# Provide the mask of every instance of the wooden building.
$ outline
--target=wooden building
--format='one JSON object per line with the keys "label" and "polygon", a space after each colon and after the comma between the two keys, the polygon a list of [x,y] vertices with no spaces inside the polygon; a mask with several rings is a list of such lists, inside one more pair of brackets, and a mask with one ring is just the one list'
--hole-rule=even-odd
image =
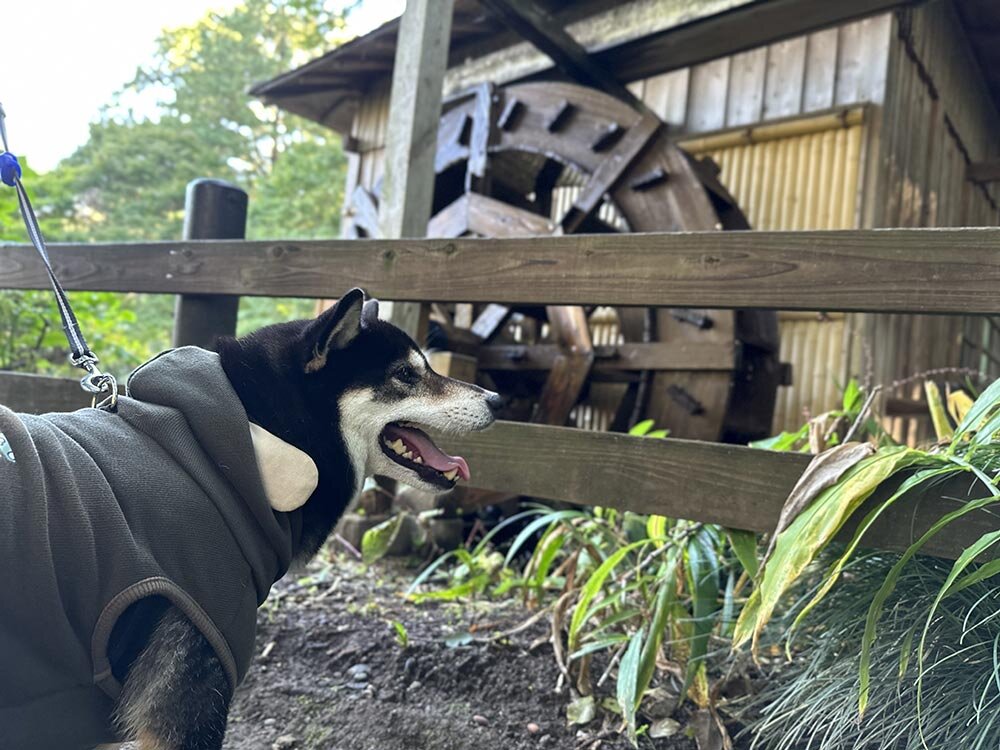
{"label": "wooden building", "polygon": [[[619,2],[573,2],[538,2],[600,64],[666,123],[672,136],[694,156],[710,156],[721,168],[721,179],[756,229],[828,229],[997,225],[1000,170],[1000,6],[992,0],[939,0],[917,3],[894,0],[635,0]],[[992,378],[1000,375],[1000,329],[994,319],[981,317],[802,313],[780,313],[781,359],[792,364],[795,382],[780,389],[773,428],[797,427],[805,416],[836,407],[841,386],[851,376],[886,386],[899,410],[891,425],[898,438],[917,439],[927,428],[920,420],[907,418],[907,399],[920,399],[920,380],[896,384],[914,375],[941,368],[966,368]],[[394,21],[254,90],[262,99],[340,131],[350,154],[347,196],[359,185],[376,193],[382,173],[390,85],[398,21]],[[511,31],[475,0],[456,0],[444,106],[478,84],[566,78],[551,60]],[[349,232],[354,216],[346,206],[345,226]]]}

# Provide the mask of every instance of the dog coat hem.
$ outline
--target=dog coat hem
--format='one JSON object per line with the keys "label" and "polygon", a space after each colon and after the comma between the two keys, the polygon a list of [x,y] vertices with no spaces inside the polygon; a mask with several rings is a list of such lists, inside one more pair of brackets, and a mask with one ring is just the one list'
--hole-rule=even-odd
{"label": "dog coat hem", "polygon": [[108,656],[108,646],[115,624],[129,606],[150,596],[163,596],[184,613],[211,645],[222,665],[233,690],[237,687],[239,680],[236,662],[225,638],[201,606],[179,586],[168,578],[158,576],[144,579],[123,590],[107,604],[96,623],[92,640],[92,656],[94,668],[94,681],[109,697],[116,699],[120,694],[122,686],[114,676]]}

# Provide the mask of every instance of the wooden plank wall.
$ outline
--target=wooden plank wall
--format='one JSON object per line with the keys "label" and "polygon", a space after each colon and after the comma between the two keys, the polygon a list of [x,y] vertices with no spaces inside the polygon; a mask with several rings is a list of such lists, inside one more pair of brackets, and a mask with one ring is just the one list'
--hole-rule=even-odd
{"label": "wooden plank wall", "polygon": [[[996,157],[1000,151],[1000,121],[949,1],[939,0],[893,16],[889,71],[878,167],[872,177],[875,183],[868,209],[867,226],[933,227],[997,225],[999,218],[996,186],[987,189],[965,180],[966,163]],[[865,347],[874,354],[864,374],[874,382],[888,384],[934,368],[959,365],[985,373],[990,379],[999,376],[1000,337],[994,323],[983,317],[949,318],[909,315],[867,315],[863,326]],[[896,438],[913,441],[928,435],[928,422],[898,417],[888,423]],[[891,395],[910,398],[922,398],[920,381],[899,385]]]}
{"label": "wooden plank wall", "polygon": [[814,112],[832,107],[865,102],[880,103],[883,99],[891,19],[889,13],[815,33],[646,79],[641,84],[640,95],[647,105],[678,132],[692,134]]}
{"label": "wooden plank wall", "polygon": [[[823,110],[831,107],[866,102],[882,103],[892,18],[889,13],[864,20],[631,83],[629,88],[678,133],[692,134]],[[372,191],[380,180],[388,110],[388,88],[377,88],[362,100],[350,134],[358,156],[353,158],[345,195],[350,195],[358,183]]]}

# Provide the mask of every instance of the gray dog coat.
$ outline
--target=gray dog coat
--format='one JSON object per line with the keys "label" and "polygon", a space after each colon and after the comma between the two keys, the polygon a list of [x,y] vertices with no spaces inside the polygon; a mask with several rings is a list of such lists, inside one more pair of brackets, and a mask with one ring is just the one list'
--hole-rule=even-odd
{"label": "gray dog coat", "polygon": [[0,405],[0,431],[7,440],[0,458],[0,746],[6,750],[86,748],[118,740],[109,719],[120,686],[110,670],[109,641],[116,622],[130,605],[145,597],[161,596],[184,612],[213,646],[234,688],[244,676],[252,656],[257,608],[290,564],[300,529],[300,512],[276,512],[269,501],[258,467],[247,416],[215,353],[189,347],[166,352],[133,372],[116,414],[96,409],[38,416],[16,414]]}

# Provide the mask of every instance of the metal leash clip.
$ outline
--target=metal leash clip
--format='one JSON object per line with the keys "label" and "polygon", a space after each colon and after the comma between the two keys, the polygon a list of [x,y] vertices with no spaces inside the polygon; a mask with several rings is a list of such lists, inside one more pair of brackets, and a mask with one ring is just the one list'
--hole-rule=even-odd
{"label": "metal leash clip", "polygon": [[[82,389],[87,392],[93,394],[91,406],[95,408],[101,408],[114,412],[117,406],[118,396],[118,386],[116,378],[109,373],[105,373],[97,366],[98,358],[92,354],[77,357],[70,353],[69,358],[72,365],[86,370],[87,374],[81,378],[80,383]],[[108,395],[98,403],[98,397],[102,394]]]}

